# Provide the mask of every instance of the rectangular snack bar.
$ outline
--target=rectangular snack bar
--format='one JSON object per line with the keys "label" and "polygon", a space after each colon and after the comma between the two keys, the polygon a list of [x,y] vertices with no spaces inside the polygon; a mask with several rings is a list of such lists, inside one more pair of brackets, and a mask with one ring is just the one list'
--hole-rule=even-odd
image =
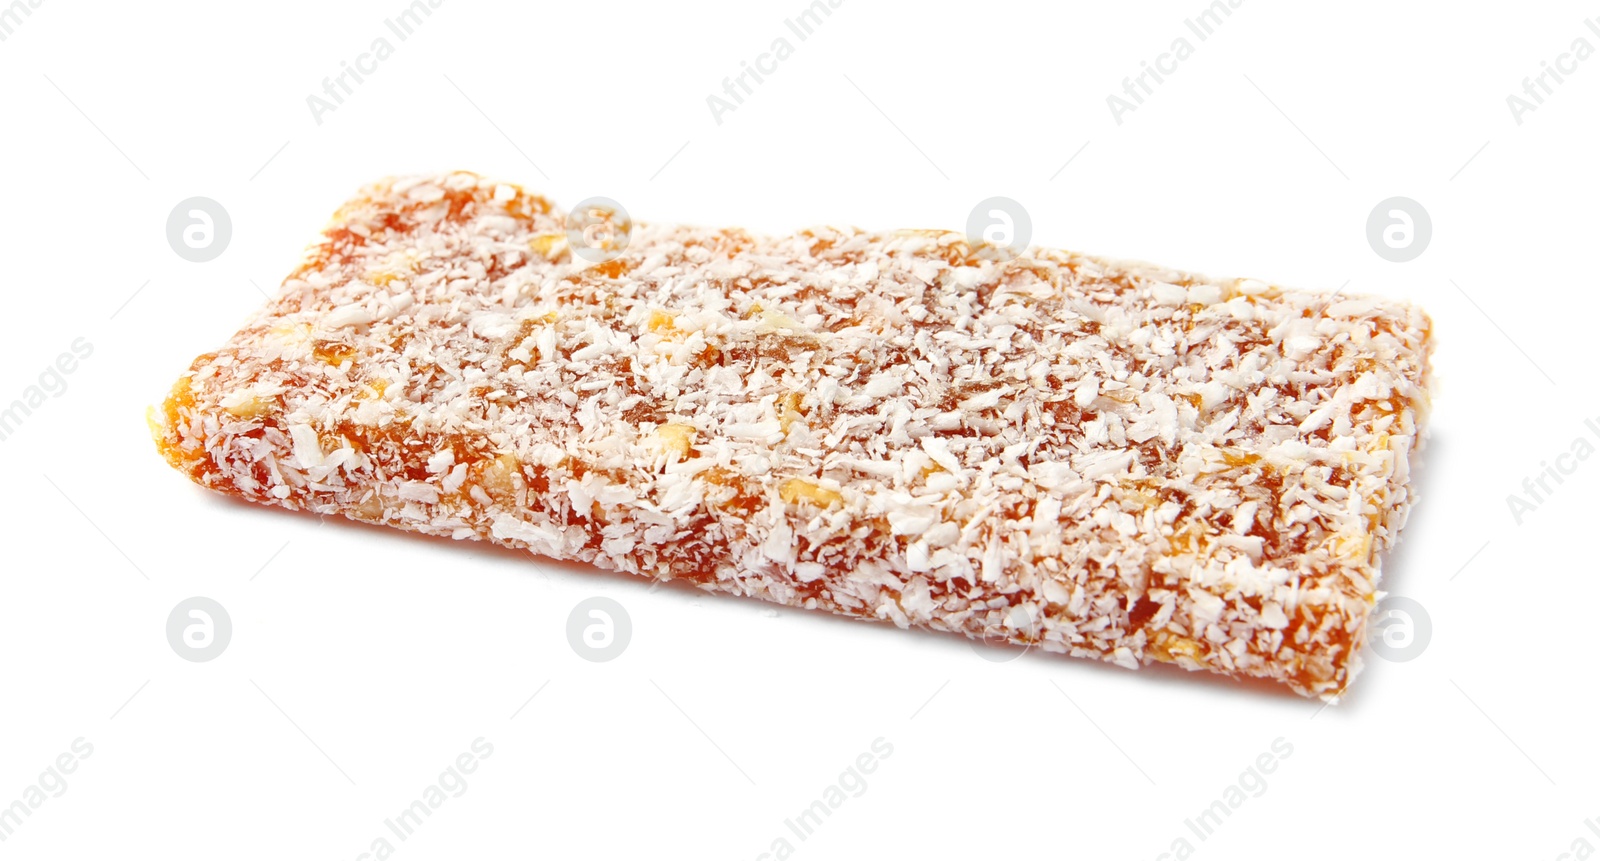
{"label": "rectangular snack bar", "polygon": [[955,232],[816,229],[776,238],[723,229],[627,223],[624,215],[590,210],[599,232],[579,231],[548,201],[514,186],[460,173],[375,183],[342,208],[279,293],[218,351],[201,355],[149,417],[161,454],[200,485],[254,501],[437,535],[486,540],[544,555],[794,606],[1020,643],[1134,667],[1154,661],[1285,683],[1304,695],[1336,697],[1355,674],[1385,550],[1394,544],[1413,499],[1407,473],[1427,409],[1431,321],[1416,307],[1368,298],[1329,297],[1038,248],[1007,259]]}

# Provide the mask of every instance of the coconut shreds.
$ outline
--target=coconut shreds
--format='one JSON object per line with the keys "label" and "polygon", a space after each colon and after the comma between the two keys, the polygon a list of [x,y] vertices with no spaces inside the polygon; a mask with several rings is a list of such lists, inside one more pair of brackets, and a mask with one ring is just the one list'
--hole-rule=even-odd
{"label": "coconut shreds", "polygon": [[1394,544],[1414,498],[1407,476],[1427,409],[1431,321],[1417,307],[1373,298],[1331,297],[1037,248],[1008,259],[953,232],[814,229],[778,238],[696,227],[616,223],[621,254],[597,264],[573,253],[563,213],[539,196],[467,173],[380,181],[344,206],[282,290],[218,351],[200,356],[150,418],[163,455],[201,485],[250,500],[454,538],[478,538],[548,556],[790,605],[1000,640],[1136,667],[1154,661],[1285,683],[1302,694],[1335,698],[1355,674],[1385,550]]}

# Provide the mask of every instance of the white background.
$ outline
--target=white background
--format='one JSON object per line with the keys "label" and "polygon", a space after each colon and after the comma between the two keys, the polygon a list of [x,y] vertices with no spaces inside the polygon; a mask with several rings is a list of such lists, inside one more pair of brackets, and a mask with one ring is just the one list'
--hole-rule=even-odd
{"label": "white background", "polygon": [[[444,4],[404,43],[385,30],[404,2],[98,3],[46,0],[0,45],[0,225],[6,337],[0,341],[0,407],[20,396],[77,337],[94,347],[68,383],[0,445],[5,480],[0,621],[0,805],[11,803],[80,735],[95,751],[0,847],[14,858],[354,858],[387,835],[401,858],[756,858],[783,835],[802,858],[950,857],[1155,858],[1186,836],[1198,857],[1558,857],[1600,812],[1594,721],[1596,459],[1586,463],[1518,526],[1505,499],[1600,417],[1594,383],[1598,58],[1586,62],[1518,125],[1505,99],[1573,43],[1600,8],[1572,1],[1500,8],[1358,2],[1329,6],[1248,0],[1204,43],[1182,26],[1203,1],[1081,4],[845,2],[803,43],[783,26],[803,2]],[[962,640],[713,597],[499,551],[235,504],[192,485],[156,456],[142,417],[195,355],[220,345],[286,272],[335,207],[361,184],[387,174],[461,168],[527,184],[562,204],[606,194],[641,220],[726,223],[779,232],[821,222],[960,229],[977,200],[1005,194],[1028,207],[1037,243],[1315,289],[1377,294],[1419,302],[1437,323],[1437,397],[1417,507],[1383,585],[1428,608],[1432,642],[1409,663],[1370,659],[1351,696],[1336,707],[1178,671],[1129,671],[1037,653],[993,663]],[[1433,244],[1414,263],[1387,263],[1366,244],[1365,220],[1377,201],[1413,197],[1433,214]],[[211,663],[180,661],[164,638],[168,611],[193,594],[218,599],[232,615],[233,642]],[[233,242],[215,262],[187,263],[168,248],[163,225],[178,200],[213,197],[232,213]],[[610,664],[582,661],[565,639],[567,613],[595,594],[621,601],[633,621],[631,646]],[[407,842],[383,828],[481,735],[495,751]],[[894,754],[805,842],[784,827],[880,736]],[[1184,827],[1280,737],[1294,752],[1207,841]],[[1196,53],[1118,126],[1105,98],[1184,34]],[[305,99],[383,34],[396,52],[319,126]],[[782,35],[795,53],[718,125],[705,99]]]}

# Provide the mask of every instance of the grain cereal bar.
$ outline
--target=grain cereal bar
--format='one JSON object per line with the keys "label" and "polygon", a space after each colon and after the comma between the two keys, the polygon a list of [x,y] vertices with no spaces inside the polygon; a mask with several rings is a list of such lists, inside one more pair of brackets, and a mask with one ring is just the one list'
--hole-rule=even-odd
{"label": "grain cereal bar", "polygon": [[1296,292],[1253,280],[1222,280],[1040,248],[1006,259],[954,232],[815,229],[773,238],[737,230],[616,222],[599,263],[585,259],[563,211],[516,186],[456,173],[378,182],[346,204],[274,298],[219,350],[199,356],[150,419],[161,454],[200,485],[250,500],[435,535],[486,540],[537,554],[789,605],[1018,643],[1132,667],[1154,661],[1281,682],[1306,695],[1336,697],[1352,679],[1378,590],[1381,554],[1394,544],[1413,499],[1407,472],[1428,408],[1430,319],[1402,302]]}

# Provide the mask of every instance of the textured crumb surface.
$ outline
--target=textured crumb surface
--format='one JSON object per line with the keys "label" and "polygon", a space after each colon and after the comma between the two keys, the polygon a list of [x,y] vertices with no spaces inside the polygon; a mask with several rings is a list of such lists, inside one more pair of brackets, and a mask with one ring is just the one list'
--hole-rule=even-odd
{"label": "textured crumb surface", "polygon": [[199,356],[150,419],[165,458],[201,485],[250,500],[444,536],[481,539],[550,556],[800,607],[1015,642],[1134,667],[1153,661],[1279,681],[1306,695],[1337,696],[1356,671],[1384,551],[1393,545],[1413,500],[1407,476],[1426,412],[1430,320],[1417,308],[1380,299],[1324,296],[1039,248],[1003,263],[956,232],[813,229],[778,238],[720,229],[638,224],[618,257],[594,264],[572,253],[561,210],[517,187],[462,173],[379,182],[345,205],[277,295],[219,350]]}

